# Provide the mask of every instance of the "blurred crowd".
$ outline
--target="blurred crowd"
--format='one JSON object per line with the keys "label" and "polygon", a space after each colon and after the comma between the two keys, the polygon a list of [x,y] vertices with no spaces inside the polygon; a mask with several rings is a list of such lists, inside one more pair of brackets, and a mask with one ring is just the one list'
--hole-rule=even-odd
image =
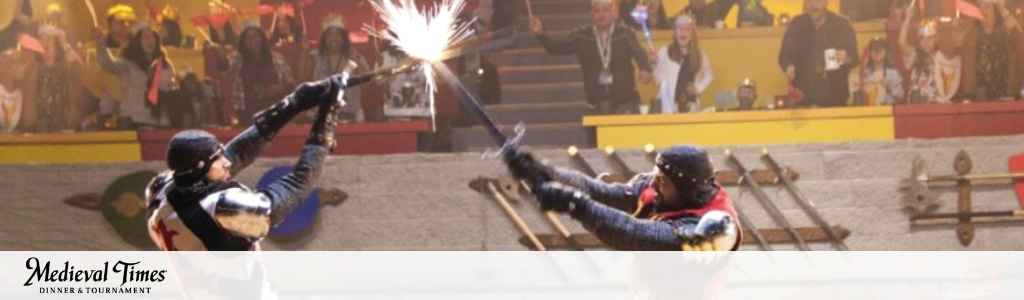
{"label": "blurred crowd", "polygon": [[[887,18],[888,35],[873,38],[868,45],[859,45],[850,18],[828,9],[830,0],[803,0],[804,12],[798,15],[772,14],[761,0],[690,0],[682,11],[666,12],[664,2],[686,0],[590,0],[592,23],[559,36],[546,32],[542,21],[531,14],[526,1],[480,0],[477,9],[462,16],[467,20],[475,18],[477,32],[501,32],[525,22],[549,54],[576,55],[581,65],[586,100],[597,114],[674,113],[705,111],[930,103],[948,103],[1019,100],[1024,92],[1021,25],[1024,0],[874,0],[859,2],[858,19]],[[334,13],[307,25],[301,1],[239,9],[219,0],[209,0],[210,14],[184,17],[171,5],[141,12],[121,3],[96,8],[97,24],[90,37],[72,36],[63,20],[67,10],[55,4],[35,8],[30,0],[16,0],[11,23],[0,31],[0,131],[45,132],[247,125],[253,114],[279,100],[301,82],[320,79],[341,72],[358,73],[402,63],[405,53],[375,38],[374,61],[370,61],[353,46],[360,30],[349,29],[343,16]],[[735,91],[709,91],[715,77],[711,59],[700,47],[699,29],[786,25],[777,62],[788,83],[786,95],[759,95],[756,73],[736,84]],[[394,77],[382,84],[383,109],[368,113],[358,88],[345,93],[344,121],[353,122],[431,118],[433,113],[422,74],[412,73]],[[480,54],[459,57],[459,72],[486,104],[500,101],[499,71]],[[175,64],[175,48],[202,52],[202,75],[193,66]],[[652,30],[673,31],[668,45],[654,50],[649,37]],[[641,100],[637,85],[651,83],[658,85],[656,98]],[[186,19],[198,28],[198,36],[183,34],[181,22]],[[701,95],[716,92],[714,105],[701,104]],[[955,13],[944,12],[935,4],[955,3]],[[724,24],[731,10],[737,10],[736,24]],[[308,26],[318,26],[318,37],[308,37]],[[269,25],[260,24],[260,17],[273,15]]]}
{"label": "blurred crowd", "polygon": [[[64,16],[67,10],[57,4],[48,5],[39,12],[33,1],[17,0],[11,21],[0,34],[0,132],[51,132],[97,130],[133,130],[143,128],[183,128],[244,126],[250,124],[255,113],[277,102],[302,82],[316,80],[343,72],[355,74],[400,63],[406,55],[383,40],[373,39],[378,61],[370,63],[354,46],[353,38],[369,38],[360,30],[351,30],[341,14],[328,14],[307,25],[317,27],[318,36],[310,37],[302,6],[314,1],[285,2],[277,6],[263,5],[253,8],[238,8],[219,0],[208,0],[210,14],[183,17],[175,6],[169,5],[159,9],[151,5],[143,12],[121,3],[96,8],[97,26],[86,37],[70,35]],[[344,122],[429,119],[431,114],[422,75],[409,73],[379,83],[385,98],[383,111],[370,116],[363,110],[360,89],[349,89],[343,97],[347,104],[340,113]],[[176,53],[202,58],[197,66],[176,64]],[[182,21],[196,26],[197,35],[183,35]],[[269,25],[261,24],[261,19],[272,19]]]}
{"label": "blurred crowd", "polygon": [[[830,0],[803,0],[803,13],[792,17],[772,15],[759,0],[691,0],[686,8],[674,14],[667,14],[661,0],[591,0],[593,23],[562,36],[548,35],[540,18],[531,17],[530,28],[550,55],[572,54],[578,56],[582,69],[587,99],[596,114],[672,113],[720,110],[770,109],[788,107],[827,107],[930,103],[957,103],[1019,100],[1024,95],[1021,29],[1023,0],[962,0],[940,1],[914,0],[858,1],[842,5],[853,7],[861,19],[871,19],[870,15],[887,19],[888,35],[875,37],[866,45],[859,45],[850,18],[828,9]],[[710,58],[700,47],[698,29],[728,27],[723,21],[734,6],[739,7],[736,27],[785,25],[777,63],[788,80],[787,95],[763,95],[760,102],[755,79],[747,78],[738,83],[735,90],[717,94],[714,105],[704,107],[699,100],[715,79]],[[648,30],[667,29],[675,31],[669,45],[656,50],[650,48]],[[639,99],[637,84],[653,83],[659,86],[656,98],[649,102]],[[954,13],[943,12],[952,3]]]}

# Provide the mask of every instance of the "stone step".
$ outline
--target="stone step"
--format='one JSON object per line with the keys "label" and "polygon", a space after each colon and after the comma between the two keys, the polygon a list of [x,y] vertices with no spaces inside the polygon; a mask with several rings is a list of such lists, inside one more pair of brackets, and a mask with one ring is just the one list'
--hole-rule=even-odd
{"label": "stone step", "polygon": [[542,21],[546,31],[562,31],[575,29],[582,26],[585,26],[592,23],[592,15],[586,12],[581,13],[563,14],[540,15],[538,16]]}
{"label": "stone step", "polygon": [[548,65],[554,65],[577,64],[576,56],[572,55],[554,55],[548,54],[542,47],[531,47],[529,48],[519,48],[506,50],[499,52],[487,54],[487,59],[492,63],[498,66],[513,66]]}
{"label": "stone step", "polygon": [[[523,144],[535,148],[563,148],[573,144],[585,148],[590,146],[585,128],[579,123],[555,123],[553,124],[527,124]],[[459,152],[476,151],[499,148],[483,126],[474,126],[466,128],[453,128],[453,151]],[[514,125],[501,125],[502,131],[508,133],[512,133]]]}
{"label": "stone step", "polygon": [[576,102],[585,100],[585,94],[582,82],[573,82],[569,83],[552,83],[530,84],[502,85],[502,104],[532,103]]}
{"label": "stone step", "polygon": [[[531,33],[529,31],[525,31],[525,34],[521,34],[517,39],[514,46],[516,48],[529,48],[540,47],[540,43],[538,39]],[[563,37],[569,34],[572,30],[547,30],[546,33],[549,37]]]}
{"label": "stone step", "polygon": [[519,122],[524,122],[528,124],[564,123],[582,122],[582,117],[589,111],[588,106],[585,102],[557,102],[553,103],[502,104],[486,106],[488,110],[499,124],[516,124]]}
{"label": "stone step", "polygon": [[582,75],[578,64],[566,64],[564,65],[546,65],[524,66],[511,66],[499,67],[500,80],[502,85],[540,83],[557,83],[578,82],[582,82]]}
{"label": "stone step", "polygon": [[532,9],[534,14],[538,16],[543,16],[567,14],[573,14],[586,13],[590,11],[590,1],[531,1]]}

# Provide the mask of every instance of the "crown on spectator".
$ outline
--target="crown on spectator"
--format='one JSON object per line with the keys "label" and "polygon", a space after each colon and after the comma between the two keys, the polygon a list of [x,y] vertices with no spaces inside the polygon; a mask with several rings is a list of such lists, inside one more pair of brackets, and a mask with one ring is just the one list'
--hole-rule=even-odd
{"label": "crown on spectator", "polygon": [[243,22],[241,27],[243,31],[244,30],[250,28],[257,28],[262,29],[262,27],[259,19],[248,19]]}
{"label": "crown on spectator", "polygon": [[45,14],[61,13],[62,9],[60,5],[57,3],[52,3],[48,5],[47,5],[45,9]]}
{"label": "crown on spectator", "polygon": [[122,21],[132,21],[136,20],[136,16],[133,8],[129,6],[123,4],[119,4],[113,6],[108,9],[107,13],[107,17]]}
{"label": "crown on spectator", "polygon": [[342,29],[346,29],[344,21],[345,21],[343,16],[339,14],[332,14],[325,17],[322,26],[325,31],[332,28]]}
{"label": "crown on spectator", "polygon": [[694,18],[687,14],[680,14],[675,20],[675,24],[677,27],[686,24],[693,24],[694,22]]}
{"label": "crown on spectator", "polygon": [[225,13],[230,12],[234,10],[231,6],[223,1],[219,0],[209,0],[208,3],[210,13],[213,14]]}
{"label": "crown on spectator", "polygon": [[937,28],[938,28],[937,24],[934,20],[930,20],[924,22],[921,26],[918,31],[919,36],[924,37],[930,37],[935,36],[938,32]]}
{"label": "crown on spectator", "polygon": [[178,20],[180,15],[178,7],[174,7],[169,4],[168,4],[162,9],[161,14],[164,19],[175,21]]}
{"label": "crown on spectator", "polygon": [[739,83],[739,87],[747,87],[756,88],[756,83],[753,79],[748,77],[749,78],[745,78]]}

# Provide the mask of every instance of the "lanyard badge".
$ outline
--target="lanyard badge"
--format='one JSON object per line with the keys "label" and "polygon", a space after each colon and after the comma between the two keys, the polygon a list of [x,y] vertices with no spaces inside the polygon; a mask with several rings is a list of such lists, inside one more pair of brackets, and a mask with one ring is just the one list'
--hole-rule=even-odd
{"label": "lanyard badge", "polygon": [[611,86],[614,82],[614,77],[610,69],[610,63],[612,51],[611,42],[614,31],[614,25],[605,36],[602,36],[595,26],[594,30],[597,46],[602,65],[602,69],[599,74],[598,79],[598,83],[603,86]]}

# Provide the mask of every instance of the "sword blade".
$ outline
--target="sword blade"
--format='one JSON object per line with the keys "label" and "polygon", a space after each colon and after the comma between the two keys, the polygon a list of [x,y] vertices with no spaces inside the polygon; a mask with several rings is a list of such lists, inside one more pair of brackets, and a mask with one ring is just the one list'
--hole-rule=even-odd
{"label": "sword blade", "polygon": [[451,87],[459,93],[458,98],[464,108],[468,109],[471,114],[482,123],[494,141],[500,146],[505,146],[509,140],[506,135],[502,133],[498,125],[494,120],[479,102],[473,93],[465,87],[461,81],[442,63],[437,63],[432,65]]}
{"label": "sword blade", "polygon": [[809,251],[810,249],[805,240],[795,229],[779,208],[775,204],[767,194],[763,190],[760,185],[753,177],[748,170],[731,151],[726,153],[726,159],[734,164],[736,170],[742,174],[743,180],[750,188],[750,190],[754,195],[756,200],[765,208],[768,213],[793,239],[797,244],[798,248],[803,251]]}
{"label": "sword blade", "polygon": [[777,161],[765,150],[762,154],[762,158],[770,168],[778,174],[778,178],[783,184],[785,188],[808,214],[814,223],[823,229],[837,248],[841,251],[849,251],[848,247],[837,232],[833,228],[824,218],[817,209],[814,203],[810,200],[798,189],[793,181],[786,175],[785,171]]}

